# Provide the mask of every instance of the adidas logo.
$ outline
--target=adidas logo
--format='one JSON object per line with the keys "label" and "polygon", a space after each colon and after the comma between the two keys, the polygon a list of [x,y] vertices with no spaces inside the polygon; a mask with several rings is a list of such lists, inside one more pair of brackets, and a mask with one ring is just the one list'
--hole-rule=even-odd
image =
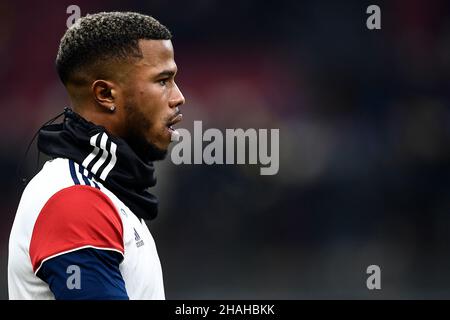
{"label": "adidas logo", "polygon": [[144,242],[140,237],[135,228],[133,228],[134,230],[136,245],[138,248],[142,246],[143,244],[144,246]]}
{"label": "adidas logo", "polygon": [[98,133],[90,138],[90,143],[94,148],[92,152],[83,160],[82,166],[95,175],[99,176],[102,181],[105,181],[110,172],[114,167],[116,165],[117,159],[116,153],[117,149],[117,145],[108,138],[107,134],[103,132],[104,133]]}

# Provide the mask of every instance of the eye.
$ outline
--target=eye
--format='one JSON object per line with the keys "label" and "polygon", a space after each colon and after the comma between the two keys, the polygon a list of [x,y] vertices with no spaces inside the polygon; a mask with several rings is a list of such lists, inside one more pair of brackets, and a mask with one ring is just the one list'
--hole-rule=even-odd
{"label": "eye", "polygon": [[159,84],[162,86],[165,86],[167,83],[168,79],[161,79],[163,80],[159,80]]}

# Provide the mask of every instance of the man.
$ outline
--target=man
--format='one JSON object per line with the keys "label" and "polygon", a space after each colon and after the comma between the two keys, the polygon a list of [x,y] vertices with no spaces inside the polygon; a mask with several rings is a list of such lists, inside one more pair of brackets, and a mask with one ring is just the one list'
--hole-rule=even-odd
{"label": "man", "polygon": [[56,61],[57,71],[68,92],[74,110],[66,108],[63,123],[44,126],[39,132],[38,149],[52,158],[30,182],[23,193],[11,232],[9,244],[8,281],[10,299],[165,299],[161,267],[154,241],[144,221],[155,217],[157,213],[157,199],[147,189],[155,185],[153,161],[164,159],[171,140],[177,139],[177,132],[172,126],[181,120],[179,108],[184,102],[184,98],[174,81],[177,69],[169,30],[152,17],[134,13],[111,12],[88,15],[80,19],[66,32],[61,41]]}

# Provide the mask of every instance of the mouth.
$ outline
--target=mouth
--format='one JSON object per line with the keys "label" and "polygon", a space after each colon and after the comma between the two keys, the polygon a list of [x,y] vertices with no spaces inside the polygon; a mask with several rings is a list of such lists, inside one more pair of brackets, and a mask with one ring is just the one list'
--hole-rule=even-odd
{"label": "mouth", "polygon": [[173,127],[173,126],[181,121],[183,116],[180,112],[181,111],[177,110],[176,114],[169,120],[166,126],[171,136],[171,141],[178,141],[180,136],[179,132]]}
{"label": "mouth", "polygon": [[167,126],[168,128],[174,130],[173,127],[176,124],[182,120],[182,116],[184,116],[180,113],[178,113],[168,122]]}

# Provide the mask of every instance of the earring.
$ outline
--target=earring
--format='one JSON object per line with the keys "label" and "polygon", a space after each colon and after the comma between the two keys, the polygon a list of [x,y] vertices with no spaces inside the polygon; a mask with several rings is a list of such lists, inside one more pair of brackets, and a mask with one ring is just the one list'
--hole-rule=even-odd
{"label": "earring", "polygon": [[116,107],[114,105],[110,107],[110,111],[112,112],[115,111]]}

